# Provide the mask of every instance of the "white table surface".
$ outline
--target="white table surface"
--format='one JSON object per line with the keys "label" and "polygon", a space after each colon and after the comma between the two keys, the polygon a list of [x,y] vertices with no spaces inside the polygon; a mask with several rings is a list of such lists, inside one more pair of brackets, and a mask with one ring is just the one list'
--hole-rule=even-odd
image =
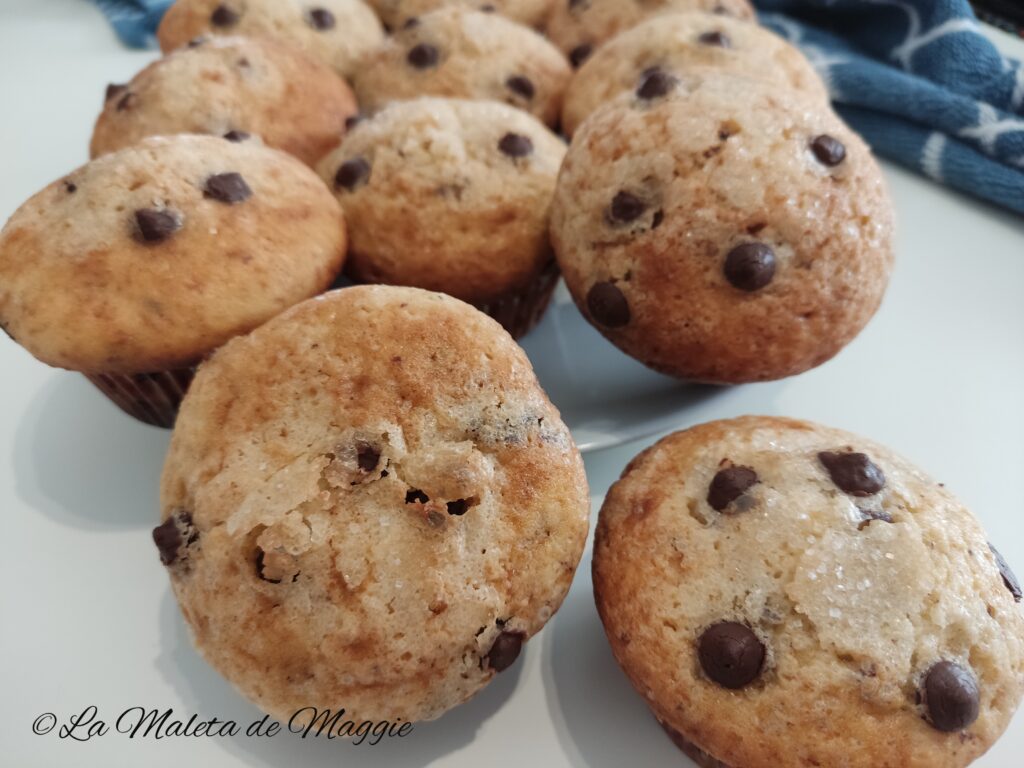
{"label": "white table surface", "polygon": [[[0,601],[0,764],[12,766],[297,766],[558,766],[618,768],[625,765],[678,766],[687,763],[663,735],[612,659],[591,599],[588,551],[565,605],[512,670],[502,675],[474,701],[400,739],[373,747],[291,737],[135,740],[112,733],[84,743],[31,733],[32,722],[42,713],[54,712],[61,721],[93,704],[108,722],[132,705],[234,719],[245,725],[260,715],[194,653],[149,535],[157,513],[156,486],[168,435],[125,418],[77,375],[49,369],[0,336],[0,506],[5,524]],[[883,308],[865,332],[833,362],[793,380],[731,389],[693,402],[673,419],[679,427],[748,412],[804,417],[863,433],[906,454],[956,491],[984,522],[991,539],[1024,576],[1024,517],[1019,485],[1024,461],[1024,299],[1024,221],[887,166],[899,222],[897,268]],[[107,82],[125,81],[155,54],[121,49],[93,6],[83,0],[0,0],[0,221],[36,190],[85,161],[87,140]],[[611,481],[650,439],[586,456],[595,512]],[[993,768],[1020,768],[1024,751],[1024,714],[1019,713],[1003,738],[977,765]]]}

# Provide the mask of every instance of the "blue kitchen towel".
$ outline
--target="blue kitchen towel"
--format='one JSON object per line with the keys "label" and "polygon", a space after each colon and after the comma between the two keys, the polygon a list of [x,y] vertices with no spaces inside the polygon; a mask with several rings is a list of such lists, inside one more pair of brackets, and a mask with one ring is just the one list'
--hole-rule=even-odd
{"label": "blue kitchen towel", "polygon": [[763,24],[788,39],[805,53],[826,82],[837,110],[878,154],[919,171],[940,182],[1024,214],[1024,65],[1002,56],[982,34],[967,0],[755,0]]}
{"label": "blue kitchen towel", "polygon": [[121,41],[130,47],[141,48],[156,47],[155,32],[163,15],[174,0],[94,0],[110,22]]}

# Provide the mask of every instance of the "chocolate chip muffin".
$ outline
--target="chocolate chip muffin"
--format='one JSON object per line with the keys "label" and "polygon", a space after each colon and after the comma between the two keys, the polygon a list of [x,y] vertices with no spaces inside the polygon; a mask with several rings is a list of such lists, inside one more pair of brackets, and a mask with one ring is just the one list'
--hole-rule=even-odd
{"label": "chocolate chip muffin", "polygon": [[705,69],[674,75],[658,70],[648,73],[634,92],[622,95],[587,119],[575,135],[562,170],[552,210],[552,240],[568,287],[587,318],[612,342],[649,367],[680,378],[716,384],[770,380],[796,374],[827,361],[859,333],[880,305],[893,262],[891,205],[879,170],[866,145],[822,101],[783,89],[773,83]]}
{"label": "chocolate chip muffin", "polygon": [[426,721],[467,700],[514,662],[522,647],[558,610],[581,557],[588,528],[588,494],[582,462],[565,425],[540,388],[525,355],[496,322],[454,298],[411,288],[357,285],[307,301],[222,349],[200,368],[173,434],[162,482],[163,521],[153,535],[199,652],[246,696],[274,717],[286,718],[305,706],[344,708],[348,719]]}
{"label": "chocolate chip muffin", "polygon": [[415,98],[424,95],[503,101],[531,113],[550,126],[555,126],[559,119],[564,91],[572,73],[563,55],[537,32],[497,15],[451,7],[431,12],[408,22],[365,60],[353,80],[361,108],[370,112],[377,111],[390,101]]}
{"label": "chocolate chip muffin", "polygon": [[158,29],[157,35],[162,51],[167,52],[185,45],[198,37],[213,35],[240,35],[248,37],[272,38],[297,48],[334,69],[343,76],[350,77],[361,57],[380,43],[384,35],[379,19],[363,0],[212,0],[177,0],[167,11]]}
{"label": "chocolate chip muffin", "polygon": [[350,224],[349,276],[356,282],[407,285],[444,292],[471,303],[499,320],[514,336],[521,336],[537,322],[548,302],[558,276],[548,238],[549,207],[565,148],[562,141],[529,114],[497,102],[427,98],[394,103],[373,118],[356,124],[338,149],[320,164],[321,177],[334,189]]}
{"label": "chocolate chip muffin", "polygon": [[398,30],[410,19],[439,8],[452,6],[497,13],[520,23],[533,27],[540,27],[546,19],[552,5],[552,0],[493,0],[489,3],[484,0],[368,0],[385,24],[393,30]]}
{"label": "chocolate chip muffin", "polygon": [[1018,582],[988,543],[979,522],[952,494],[905,460],[880,445],[845,432],[800,421],[767,417],[749,417],[707,424],[669,436],[631,462],[604,502],[596,532],[593,567],[595,599],[615,656],[659,720],[701,764],[739,768],[829,766],[852,768],[957,768],[985,753],[1007,726],[1024,690],[1024,626]]}
{"label": "chocolate chip muffin", "polygon": [[745,20],[754,20],[754,12],[748,0],[555,0],[546,28],[548,36],[569,58],[573,66],[579,67],[601,44],[652,16],[675,11],[703,11]]}
{"label": "chocolate chip muffin", "polygon": [[180,135],[151,139],[93,161],[47,187],[19,208],[0,233],[0,322],[17,342],[46,364],[82,372],[125,411],[148,423],[170,427],[196,364],[232,336],[248,331],[286,308],[327,288],[341,268],[347,247],[342,211],[316,174],[290,155],[249,142],[237,143],[217,137]]}
{"label": "chocolate chip muffin", "polygon": [[146,136],[191,133],[211,134],[244,141],[255,133],[269,146],[287,151],[311,166],[337,145],[344,132],[346,120],[358,111],[351,88],[331,69],[292,49],[267,40],[226,37],[198,41],[194,47],[185,47],[151,64],[125,85],[109,85],[105,105],[94,130],[90,149],[93,157],[133,144]]}
{"label": "chocolate chip muffin", "polygon": [[714,14],[692,12],[664,14],[648,20],[622,33],[599,48],[574,76],[566,93],[562,116],[562,129],[570,136],[587,116],[620,93],[635,89],[655,71],[671,75],[705,66],[771,80],[781,89],[796,89],[823,101],[828,99],[826,88],[814,69],[800,51],[775,34],[757,25]]}

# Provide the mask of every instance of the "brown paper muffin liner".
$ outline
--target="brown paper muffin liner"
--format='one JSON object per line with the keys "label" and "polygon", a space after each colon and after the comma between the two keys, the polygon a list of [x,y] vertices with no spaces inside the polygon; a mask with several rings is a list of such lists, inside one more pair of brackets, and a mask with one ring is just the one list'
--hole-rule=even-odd
{"label": "brown paper muffin liner", "polygon": [[659,723],[676,746],[693,761],[702,768],[730,768],[728,766],[701,749],[688,740],[680,733],[666,724],[659,721]]}
{"label": "brown paper muffin liner", "polygon": [[551,262],[525,289],[507,294],[493,301],[474,304],[477,308],[497,321],[516,339],[526,335],[541,319],[548,306],[561,273],[555,262]]}
{"label": "brown paper muffin liner", "polygon": [[181,402],[193,378],[196,368],[191,368],[140,374],[83,374],[124,412],[145,423],[162,428],[173,428]]}

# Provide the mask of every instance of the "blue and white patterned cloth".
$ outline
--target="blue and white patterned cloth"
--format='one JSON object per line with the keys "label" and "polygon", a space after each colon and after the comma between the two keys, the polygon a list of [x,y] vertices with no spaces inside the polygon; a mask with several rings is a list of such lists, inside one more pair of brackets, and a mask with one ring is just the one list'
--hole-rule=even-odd
{"label": "blue and white patterned cloth", "polygon": [[130,47],[139,48],[156,47],[155,32],[162,17],[174,0],[94,0],[108,19],[121,41]]}
{"label": "blue and white patterned cloth", "polygon": [[[825,79],[838,112],[883,156],[919,171],[940,182],[1024,214],[1024,69],[1020,62],[1004,58],[982,34],[967,0],[755,0],[763,23],[801,48]],[[142,48],[153,44],[153,33],[170,0],[96,0],[125,44]]]}
{"label": "blue and white patterned cloth", "polygon": [[1018,61],[1004,58],[982,34],[967,0],[756,0],[761,22],[801,48],[825,79],[837,110],[869,143],[878,154],[919,171],[940,182],[1024,214],[1024,66]]}

